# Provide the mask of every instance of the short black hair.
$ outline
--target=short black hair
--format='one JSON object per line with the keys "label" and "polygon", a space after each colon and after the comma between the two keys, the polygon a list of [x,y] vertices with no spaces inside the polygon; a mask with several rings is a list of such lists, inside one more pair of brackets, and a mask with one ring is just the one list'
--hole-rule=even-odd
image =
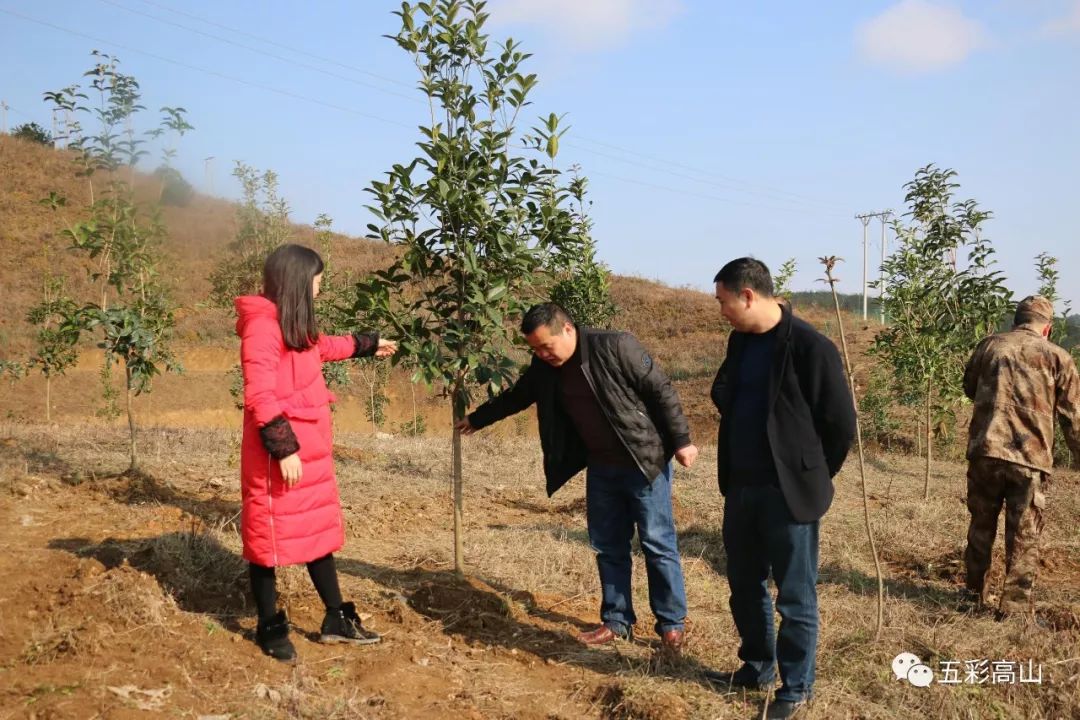
{"label": "short black hair", "polygon": [[722,284],[726,291],[736,293],[748,288],[763,296],[770,298],[774,296],[774,287],[772,278],[768,267],[761,261],[751,257],[743,257],[731,261],[724,265],[714,278],[713,282]]}
{"label": "short black hair", "polygon": [[553,334],[561,334],[564,323],[568,322],[574,324],[573,320],[567,311],[557,303],[550,302],[535,305],[526,312],[521,322],[521,332],[525,335],[530,335],[542,326],[547,326]]}

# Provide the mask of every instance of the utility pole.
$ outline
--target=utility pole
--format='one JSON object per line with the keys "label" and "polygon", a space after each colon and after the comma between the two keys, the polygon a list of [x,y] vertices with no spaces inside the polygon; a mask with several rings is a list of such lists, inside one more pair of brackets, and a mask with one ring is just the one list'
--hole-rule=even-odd
{"label": "utility pole", "polygon": [[216,156],[209,156],[204,159],[204,176],[205,184],[207,187],[207,194],[212,196],[214,192],[213,184],[212,163]]}
{"label": "utility pole", "polygon": [[883,211],[880,217],[881,229],[881,264],[879,267],[879,317],[881,324],[885,324],[885,313],[883,300],[885,279],[884,266],[886,258],[886,237],[885,232],[887,216],[892,214],[891,209]]}
{"label": "utility pole", "polygon": [[7,117],[7,111],[9,107],[5,101],[0,101],[0,133],[7,134],[8,130]]}
{"label": "utility pole", "polygon": [[862,305],[862,318],[865,322],[867,318],[868,302],[868,262],[867,229],[872,215],[865,214],[861,215],[856,215],[856,218],[861,221],[863,228],[862,246],[863,250],[863,260],[862,289],[863,300]]}
{"label": "utility pole", "polygon": [[871,219],[876,217],[880,219],[882,224],[882,260],[884,263],[884,236],[885,218],[891,214],[892,210],[884,210],[858,214],[854,217],[862,222],[863,230],[863,298],[862,317],[864,321],[867,320],[868,307],[868,243],[867,230]]}

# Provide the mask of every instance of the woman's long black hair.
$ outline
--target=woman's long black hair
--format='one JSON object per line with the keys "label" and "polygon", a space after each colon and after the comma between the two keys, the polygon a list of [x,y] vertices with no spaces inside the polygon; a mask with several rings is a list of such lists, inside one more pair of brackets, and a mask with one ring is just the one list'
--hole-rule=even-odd
{"label": "woman's long black hair", "polygon": [[278,319],[284,341],[287,347],[294,350],[303,351],[314,345],[318,337],[312,288],[314,277],[324,272],[324,264],[317,252],[306,247],[294,244],[286,244],[277,248],[268,256],[264,266],[263,279],[263,295],[277,306]]}

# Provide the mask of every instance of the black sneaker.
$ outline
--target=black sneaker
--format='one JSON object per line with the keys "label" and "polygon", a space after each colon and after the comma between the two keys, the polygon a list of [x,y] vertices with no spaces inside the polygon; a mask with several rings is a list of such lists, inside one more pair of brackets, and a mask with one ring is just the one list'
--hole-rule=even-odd
{"label": "black sneaker", "polygon": [[265,654],[280,661],[286,662],[294,660],[296,656],[296,651],[288,636],[289,630],[289,625],[284,611],[279,611],[274,616],[265,621],[259,620],[256,630],[256,642]]}
{"label": "black sneaker", "polygon": [[340,608],[332,610],[328,609],[321,627],[320,642],[327,643],[347,643],[361,645],[374,644],[381,641],[381,635],[364,628],[352,602],[345,602]]}
{"label": "black sneaker", "polygon": [[793,701],[779,700],[769,704],[765,717],[769,720],[786,720],[795,716],[806,705],[806,701]]}
{"label": "black sneaker", "polygon": [[710,670],[705,672],[705,677],[708,682],[719,690],[728,691],[732,689],[763,690],[775,684],[774,679],[761,680],[751,668],[745,666],[734,672],[719,672]]}

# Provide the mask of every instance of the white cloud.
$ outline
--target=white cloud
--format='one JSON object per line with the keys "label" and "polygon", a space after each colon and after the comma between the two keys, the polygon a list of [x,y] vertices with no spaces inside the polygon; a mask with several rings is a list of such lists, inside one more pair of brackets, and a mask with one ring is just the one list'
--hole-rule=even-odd
{"label": "white cloud", "polygon": [[529,24],[537,25],[573,51],[593,51],[613,48],[624,43],[635,33],[664,27],[683,9],[682,0],[496,0],[489,5],[492,21],[500,25]]}
{"label": "white cloud", "polygon": [[928,72],[959,63],[988,42],[988,34],[981,23],[965,16],[960,10],[945,4],[926,0],[902,0],[876,17],[860,25],[856,31],[856,41],[859,52],[864,58],[902,72]]}
{"label": "white cloud", "polygon": [[1057,35],[1080,33],[1080,0],[1074,0],[1072,7],[1069,13],[1059,18],[1052,20],[1045,24],[1043,30],[1050,34]]}

